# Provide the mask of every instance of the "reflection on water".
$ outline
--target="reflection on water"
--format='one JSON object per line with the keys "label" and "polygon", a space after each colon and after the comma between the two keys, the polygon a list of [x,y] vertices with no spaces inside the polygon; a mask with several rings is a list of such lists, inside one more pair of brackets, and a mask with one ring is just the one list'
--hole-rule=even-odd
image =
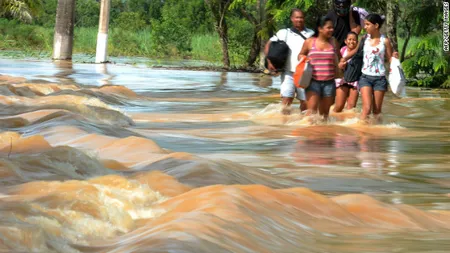
{"label": "reflection on water", "polygon": [[0,102],[2,106],[0,124],[0,251],[7,252],[367,252],[450,252],[450,97],[448,92],[408,89],[408,97],[400,100],[388,93],[384,108],[384,125],[362,125],[358,123],[358,109],[332,115],[330,123],[326,124],[296,112],[288,116],[280,115],[279,80],[273,77],[257,74],[158,69],[120,64],[79,64],[68,62],[1,60],[0,65]]}

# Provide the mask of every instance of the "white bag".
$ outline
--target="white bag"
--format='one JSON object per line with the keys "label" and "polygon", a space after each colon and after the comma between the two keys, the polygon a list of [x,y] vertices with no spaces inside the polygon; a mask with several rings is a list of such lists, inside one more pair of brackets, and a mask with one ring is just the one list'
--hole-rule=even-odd
{"label": "white bag", "polygon": [[406,92],[405,91],[406,79],[402,68],[399,59],[392,57],[391,59],[389,75],[389,82],[391,91],[397,96],[402,97],[404,97]]}

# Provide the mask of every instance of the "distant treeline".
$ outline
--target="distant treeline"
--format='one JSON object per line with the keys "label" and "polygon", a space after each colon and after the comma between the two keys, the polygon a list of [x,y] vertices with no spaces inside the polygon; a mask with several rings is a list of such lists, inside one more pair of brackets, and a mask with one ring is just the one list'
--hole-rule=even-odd
{"label": "distant treeline", "polygon": [[[279,29],[289,25],[289,12],[294,7],[302,9],[306,12],[306,22],[308,27],[314,28],[315,20],[332,8],[332,0],[142,0],[111,0],[109,55],[145,56],[155,58],[189,58],[222,63],[225,68],[236,67],[254,68],[260,65],[261,50],[270,36]],[[357,0],[354,5],[365,8],[370,12],[380,13],[387,17],[385,31],[394,43],[394,47],[400,54],[403,67],[408,77],[414,79],[418,77],[429,77],[428,81],[420,80],[415,84],[430,87],[450,87],[450,79],[446,78],[450,73],[449,63],[450,56],[444,52],[442,46],[443,36],[442,29],[443,25],[442,0]],[[0,49],[38,50],[50,53],[52,49],[57,0],[1,0],[0,14],[4,19],[0,21]],[[100,4],[95,0],[76,0],[75,36],[74,47],[75,52],[94,54],[95,48]]]}

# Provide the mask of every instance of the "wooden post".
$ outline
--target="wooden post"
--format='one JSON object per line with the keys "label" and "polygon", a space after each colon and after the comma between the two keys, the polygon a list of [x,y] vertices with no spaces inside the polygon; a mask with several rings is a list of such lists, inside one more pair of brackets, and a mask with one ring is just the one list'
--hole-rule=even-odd
{"label": "wooden post", "polygon": [[75,0],[58,0],[56,18],[54,38],[53,53],[53,59],[58,60],[72,60],[73,36],[74,25],[75,9]]}
{"label": "wooden post", "polygon": [[110,4],[110,0],[101,0],[100,16],[99,21],[99,30],[97,38],[96,57],[95,63],[103,63],[107,62],[107,55],[108,33],[109,22]]}

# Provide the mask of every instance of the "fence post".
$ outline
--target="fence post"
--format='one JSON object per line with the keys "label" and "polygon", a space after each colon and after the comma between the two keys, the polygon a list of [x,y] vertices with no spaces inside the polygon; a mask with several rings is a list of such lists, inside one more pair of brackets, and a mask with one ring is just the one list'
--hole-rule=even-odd
{"label": "fence post", "polygon": [[110,0],[101,0],[101,4],[99,22],[99,29],[97,39],[96,55],[96,59],[95,62],[98,63],[103,63],[107,62],[107,56],[108,34],[109,21],[110,5]]}

